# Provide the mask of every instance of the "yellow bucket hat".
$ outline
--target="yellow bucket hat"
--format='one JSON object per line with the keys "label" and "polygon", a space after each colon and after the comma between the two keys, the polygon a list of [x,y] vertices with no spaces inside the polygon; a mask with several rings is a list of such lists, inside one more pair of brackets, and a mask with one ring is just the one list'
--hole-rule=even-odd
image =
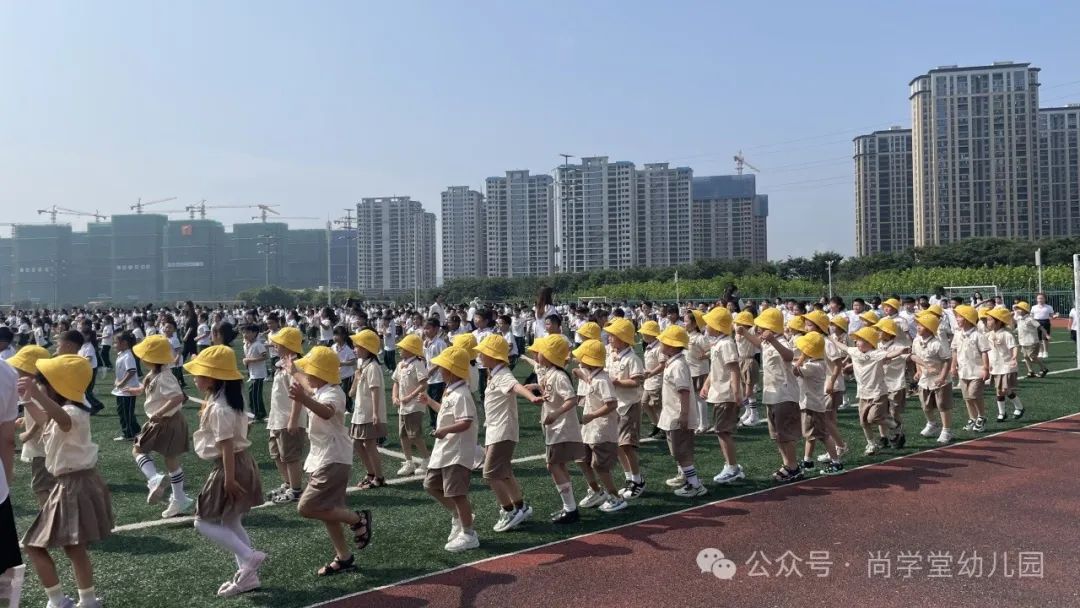
{"label": "yellow bucket hat", "polygon": [[789,319],[785,327],[793,332],[800,333],[805,333],[805,319],[804,315],[796,315]]}
{"label": "yellow bucket hat", "polygon": [[724,307],[717,306],[713,308],[705,315],[704,319],[708,327],[725,335],[730,335],[733,330],[733,321],[731,313]]}
{"label": "yellow bucket hat", "polygon": [[898,336],[898,327],[894,320],[886,318],[881,320],[873,326],[882,332],[894,337]]}
{"label": "yellow bucket hat", "polygon": [[400,349],[408,353],[418,357],[424,357],[423,343],[419,336],[412,334],[408,334],[399,341],[397,342],[396,346]]}
{"label": "yellow bucket hat", "polygon": [[606,351],[604,345],[598,340],[587,340],[581,344],[578,348],[573,351],[573,356],[583,364],[598,367],[604,367],[606,360]]}
{"label": "yellow bucket hat", "polygon": [[988,311],[987,315],[997,320],[1006,326],[1011,326],[1013,321],[1012,313],[1008,309],[1002,308],[995,308]]}
{"label": "yellow bucket hat", "polygon": [[689,336],[686,330],[680,326],[676,325],[669,325],[658,337],[659,341],[663,344],[668,346],[680,348],[686,348],[689,344]]}
{"label": "yellow bucket hat", "polygon": [[781,334],[784,328],[783,315],[781,311],[775,308],[768,308],[760,313],[754,320],[754,325],[762,329],[771,331],[776,334]]}
{"label": "yellow bucket hat", "polygon": [[634,345],[636,341],[635,330],[632,322],[624,318],[614,318],[604,329],[609,333],[628,345]]}
{"label": "yellow bucket hat", "polygon": [[472,358],[466,349],[456,346],[449,346],[433,359],[431,363],[447,371],[460,379],[468,379],[470,374],[470,362]]}
{"label": "yellow bucket hat", "polygon": [[270,341],[276,345],[284,348],[296,354],[302,354],[302,344],[303,340],[302,335],[299,329],[294,327],[284,327],[269,337]]}
{"label": "yellow bucket hat", "polygon": [[570,355],[570,351],[568,343],[562,336],[555,334],[550,334],[536,340],[527,350],[541,354],[548,362],[558,367],[564,367]]}
{"label": "yellow bucket hat", "polygon": [[901,305],[898,299],[894,298],[889,298],[882,303],[882,306],[888,306],[896,312],[900,311]]}
{"label": "yellow bucket hat", "polygon": [[1025,312],[1030,313],[1031,307],[1029,303],[1025,301],[1019,301],[1013,305],[1013,308],[1022,310]]}
{"label": "yellow bucket hat", "polygon": [[172,363],[174,356],[169,340],[164,336],[160,334],[154,334],[147,337],[132,348],[133,353],[141,360],[149,364],[166,365]]}
{"label": "yellow bucket hat", "polygon": [[222,345],[215,345],[207,348],[183,366],[186,371],[195,376],[202,376],[224,381],[241,380],[242,376],[238,370],[236,356],[230,347]]}
{"label": "yellow bucket hat", "polygon": [[37,375],[37,362],[43,359],[51,358],[51,354],[44,348],[36,345],[28,345],[21,348],[11,357],[6,362],[18,370],[31,375]]}
{"label": "yellow bucket hat", "polygon": [[939,318],[943,316],[944,312],[942,308],[939,304],[933,304],[927,308],[925,312],[931,313]]}
{"label": "yellow bucket hat", "polygon": [[940,325],[940,318],[933,313],[925,312],[922,314],[916,315],[915,319],[917,323],[921,325],[931,332],[936,334]]}
{"label": "yellow bucket hat", "polygon": [[859,318],[869,325],[873,325],[877,323],[881,318],[872,310],[867,310],[859,315]]}
{"label": "yellow bucket hat", "polygon": [[697,309],[692,309],[691,312],[695,322],[695,324],[699,330],[704,330],[707,326],[705,317],[705,313]]}
{"label": "yellow bucket hat", "polygon": [[55,392],[65,399],[79,403],[84,403],[86,389],[91,379],[92,371],[88,360],[78,355],[60,355],[55,357],[39,359],[37,363],[37,371],[41,373]]}
{"label": "yellow bucket hat", "polygon": [[849,323],[848,318],[842,314],[838,314],[830,320],[830,324],[838,327],[846,333],[848,331]]}
{"label": "yellow bucket hat", "polygon": [[484,338],[477,347],[477,352],[488,356],[505,363],[509,363],[509,345],[503,336],[496,334],[491,334]]}
{"label": "yellow bucket hat", "polygon": [[381,341],[376,333],[369,329],[365,329],[351,336],[351,340],[354,345],[365,350],[374,355],[378,355],[381,348]]}
{"label": "yellow bucket hat", "polygon": [[314,347],[303,357],[295,361],[295,365],[303,372],[320,379],[330,384],[340,384],[340,361],[337,354],[330,348],[322,345]]}
{"label": "yellow bucket hat", "polygon": [[979,317],[975,309],[969,305],[959,305],[954,308],[954,313],[962,318],[972,325],[977,325]]}
{"label": "yellow bucket hat", "polygon": [[862,328],[855,332],[855,337],[864,341],[870,344],[870,346],[876,348],[879,341],[879,331],[871,327],[867,326]]}
{"label": "yellow bucket hat", "polygon": [[820,310],[815,309],[804,315],[804,320],[812,323],[823,333],[827,333],[829,328],[829,319],[826,313]]}
{"label": "yellow bucket hat", "polygon": [[464,349],[471,360],[476,358],[477,352],[477,342],[475,336],[471,333],[464,333],[453,337],[451,341],[452,345]]}
{"label": "yellow bucket hat", "polygon": [[585,322],[577,331],[578,334],[587,340],[598,340],[601,335],[601,328],[596,322]]}
{"label": "yellow bucket hat", "polygon": [[642,324],[641,328],[637,332],[641,334],[654,337],[660,336],[661,331],[657,322],[650,320]]}
{"label": "yellow bucket hat", "polygon": [[813,359],[820,359],[824,357],[825,351],[825,342],[822,334],[812,332],[796,337],[794,345],[807,356]]}
{"label": "yellow bucket hat", "polygon": [[736,314],[734,318],[734,323],[741,326],[748,327],[754,327],[754,315],[748,310],[743,310]]}

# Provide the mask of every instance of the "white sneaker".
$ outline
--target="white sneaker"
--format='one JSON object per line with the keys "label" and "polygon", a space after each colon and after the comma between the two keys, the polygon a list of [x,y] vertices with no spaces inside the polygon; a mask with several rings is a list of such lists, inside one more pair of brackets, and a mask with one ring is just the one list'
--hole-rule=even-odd
{"label": "white sneaker", "polygon": [[102,608],[102,604],[99,598],[94,598],[78,602],[76,605],[76,608]]}
{"label": "white sneaker", "polygon": [[594,508],[599,506],[605,502],[608,497],[604,491],[596,491],[590,488],[584,498],[578,503],[580,508]]}
{"label": "white sneaker", "polygon": [[608,495],[607,499],[599,508],[600,511],[606,513],[613,513],[624,509],[629,505],[623,498],[616,496]]}
{"label": "white sneaker", "polygon": [[477,548],[479,547],[479,539],[475,532],[470,534],[463,531],[455,538],[446,544],[444,548],[449,552],[456,553]]}
{"label": "white sneaker", "polygon": [[509,524],[517,515],[517,510],[506,511],[505,509],[500,509],[499,517],[493,527],[493,532],[502,532],[508,529]]}
{"label": "white sneaker", "polygon": [[877,445],[873,442],[868,442],[868,443],[864,451],[864,455],[873,455],[877,453]]}
{"label": "white sneaker", "polygon": [[947,429],[943,429],[937,438],[936,443],[943,445],[950,443],[953,439],[953,435],[950,430],[946,428]]}
{"label": "white sneaker", "polygon": [[723,470],[713,478],[713,481],[718,484],[725,484],[745,479],[745,474],[741,465],[737,465],[732,467],[725,466]]}
{"label": "white sneaker", "polygon": [[450,533],[447,539],[448,543],[452,541],[461,534],[463,530],[462,525],[460,519],[456,518],[452,518],[451,527]]}
{"label": "white sneaker", "polygon": [[941,430],[941,424],[933,422],[927,422],[926,426],[920,431],[920,435],[927,438],[935,436],[939,434]]}
{"label": "white sneaker", "polygon": [[525,504],[523,508],[518,511],[521,513],[521,521],[513,525],[515,526],[521,523],[528,521],[532,518],[533,514],[533,509],[529,504]]}
{"label": "white sneaker", "polygon": [[190,508],[194,504],[194,500],[186,496],[182,496],[178,499],[175,497],[169,501],[168,506],[162,513],[161,516],[163,519],[167,519],[179,516],[187,513]]}
{"label": "white sneaker", "polygon": [[424,458],[425,459],[421,459],[419,464],[416,468],[416,474],[425,475],[427,471],[428,465],[428,459]]}
{"label": "white sneaker", "polygon": [[673,493],[677,496],[687,498],[705,495],[707,491],[703,484],[699,484],[696,486],[687,483]]}
{"label": "white sneaker", "polygon": [[65,596],[60,604],[54,604],[51,602],[47,602],[46,608],[75,608],[76,605],[72,599]]}
{"label": "white sneaker", "polygon": [[147,498],[147,504],[152,505],[161,502],[165,492],[170,483],[170,479],[163,474],[159,473],[148,481],[147,485],[149,492]]}
{"label": "white sneaker", "polygon": [[256,572],[241,573],[234,581],[222,585],[218,592],[218,596],[223,597],[232,597],[244,593],[255,590],[261,587],[261,583]]}
{"label": "white sneaker", "polygon": [[822,453],[824,454],[819,455],[816,460],[819,462],[826,463],[831,461],[831,457],[826,453]]}
{"label": "white sneaker", "polygon": [[756,408],[750,411],[751,412],[744,426],[758,426],[767,422],[765,419],[760,417],[758,413]]}
{"label": "white sneaker", "polygon": [[666,485],[673,488],[679,488],[683,486],[686,482],[685,478],[681,472],[678,475],[665,481]]}
{"label": "white sneaker", "polygon": [[396,474],[399,476],[411,476],[415,474],[417,468],[415,464],[411,461],[407,461],[397,470]]}

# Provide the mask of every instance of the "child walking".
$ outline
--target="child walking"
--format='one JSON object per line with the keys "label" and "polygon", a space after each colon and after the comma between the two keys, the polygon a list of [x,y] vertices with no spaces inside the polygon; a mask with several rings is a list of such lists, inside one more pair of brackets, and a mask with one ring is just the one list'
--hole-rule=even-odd
{"label": "child walking", "polygon": [[916,378],[918,383],[920,402],[927,421],[926,427],[919,434],[924,437],[937,437],[936,442],[942,445],[949,443],[953,437],[951,432],[952,386],[950,371],[952,353],[949,343],[941,337],[939,331],[940,318],[931,312],[924,312],[916,315],[917,336],[912,345],[912,358],[917,365]]}
{"label": "child walking", "polygon": [[229,597],[260,588],[258,570],[267,555],[255,549],[242,521],[245,514],[262,501],[263,491],[258,468],[249,451],[248,419],[244,412],[243,377],[237,368],[236,357],[231,347],[217,344],[205,349],[184,365],[184,369],[193,376],[196,387],[205,395],[205,402],[201,409],[199,425],[193,436],[195,451],[200,458],[213,463],[211,471],[197,499],[195,527],[198,532],[234,556],[237,566],[237,573],[218,588],[217,596]]}
{"label": "child walking", "polygon": [[[842,458],[848,451],[848,446],[839,430],[838,421],[838,411],[844,408],[846,396],[845,368],[847,364],[847,352],[839,348],[834,340],[825,340],[825,357],[829,371],[825,389],[830,398],[826,417],[829,433],[836,445],[838,458]],[[849,322],[845,315],[835,315],[829,322],[829,335],[842,344],[847,344],[847,330]],[[818,462],[829,462],[829,457],[827,453],[818,457]]]}
{"label": "child walking", "polygon": [[[857,397],[859,401],[859,419],[867,444],[864,454],[872,455],[889,445],[889,441],[897,437],[896,425],[889,413],[888,391],[885,382],[884,362],[888,359],[903,354],[904,348],[894,347],[888,350],[878,350],[879,332],[873,327],[868,325],[858,330],[854,335],[855,346],[851,347],[830,337],[837,347],[846,351],[852,363],[853,371],[857,386]],[[876,440],[873,431],[876,427],[880,434]]]}
{"label": "child walking", "polygon": [[298,370],[299,381],[292,382],[289,388],[289,395],[297,407],[310,411],[308,433],[311,449],[304,463],[304,470],[311,476],[298,505],[298,511],[301,517],[323,521],[335,553],[334,559],[317,571],[318,576],[328,576],[356,570],[355,555],[350,551],[342,525],[348,526],[353,533],[353,541],[359,550],[364,549],[372,540],[372,519],[370,510],[352,511],[346,508],[346,495],[353,460],[352,443],[345,421],[345,394],[338,384],[340,372],[338,354],[325,346],[315,346],[306,356],[288,364],[288,368]]}
{"label": "child walking", "polygon": [[759,414],[755,399],[755,392],[758,385],[760,350],[759,346],[746,337],[750,334],[756,332],[753,315],[748,309],[734,315],[734,326],[741,330],[735,332],[735,339],[739,354],[741,379],[744,397],[742,403],[744,410],[736,426],[758,426],[765,421]]}
{"label": "child walking", "polygon": [[248,394],[249,414],[257,422],[265,421],[266,413],[263,395],[263,385],[267,375],[266,363],[269,357],[268,349],[259,338],[260,330],[259,326],[255,324],[250,324],[243,327],[243,348],[244,355],[243,362],[247,368],[248,374]]}
{"label": "child walking", "polygon": [[685,326],[690,338],[690,343],[686,353],[686,359],[690,369],[694,391],[692,398],[698,413],[698,425],[695,430],[698,435],[706,432],[708,414],[706,400],[699,395],[709,372],[709,353],[710,343],[704,332],[706,326],[704,315],[701,311],[695,309],[687,312],[684,318]]}
{"label": "child walking", "polygon": [[579,507],[586,508],[599,507],[602,512],[609,513],[624,509],[628,503],[619,495],[611,473],[616,457],[618,442],[618,425],[617,402],[610,376],[604,369],[606,357],[605,349],[601,341],[589,339],[572,352],[582,371],[577,392],[580,401],[583,405],[582,436],[586,453],[577,461],[585,477],[589,487],[587,494],[579,503]]}
{"label": "child walking", "polygon": [[638,331],[644,343],[643,353],[644,365],[643,395],[642,400],[643,410],[654,426],[648,437],[654,438],[663,436],[664,432],[658,427],[662,408],[662,378],[664,366],[660,343],[657,338],[662,333],[657,322],[649,320],[643,323]]}
{"label": "child walking", "polygon": [[961,386],[961,391],[969,417],[964,429],[965,431],[982,432],[986,425],[984,395],[985,383],[990,379],[989,344],[985,334],[978,330],[979,318],[977,310],[969,305],[958,305],[954,310],[958,326],[952,343],[953,357],[950,375],[958,378]]}
{"label": "child walking", "polygon": [[[903,427],[903,414],[906,408],[906,404],[908,384],[906,378],[907,363],[909,358],[907,354],[887,359],[884,364],[885,382],[889,404],[889,414],[896,426],[897,437],[891,442],[894,448],[903,448],[906,442],[906,437]],[[910,343],[906,332],[901,325],[892,318],[887,317],[880,320],[874,327],[879,330],[879,349],[886,350],[896,347],[910,351]]]}
{"label": "child walking", "polygon": [[634,352],[635,330],[632,322],[624,318],[615,317],[603,330],[607,333],[610,350],[608,355],[607,370],[612,382],[617,402],[618,426],[618,458],[624,472],[625,482],[619,493],[622,498],[633,499],[641,496],[645,489],[645,481],[641,472],[638,453],[641,431],[643,385],[645,370],[643,360]]}
{"label": "child walking", "polygon": [[685,329],[672,322],[658,337],[666,361],[664,365],[662,391],[662,408],[659,427],[665,431],[669,450],[679,470],[677,476],[666,481],[668,487],[675,487],[675,495],[688,498],[704,495],[708,492],[698,477],[694,463],[694,435],[698,424],[697,411],[694,402],[692,376],[684,354],[691,341]]}
{"label": "child walking", "polygon": [[111,394],[116,397],[116,405],[120,423],[121,433],[113,441],[133,441],[138,434],[140,429],[135,412],[135,397],[130,391],[140,386],[139,374],[136,360],[131,350],[136,341],[135,336],[126,331],[116,335],[115,344],[117,351],[115,365],[115,382]]}
{"label": "child walking", "polygon": [[1027,371],[1027,378],[1033,378],[1037,376],[1033,369],[1033,365],[1037,365],[1040,369],[1037,377],[1045,377],[1049,371],[1043,359],[1039,357],[1040,346],[1046,338],[1044,328],[1030,314],[1031,305],[1024,301],[1019,301],[1013,307],[1016,317],[1017,336],[1019,345]]}
{"label": "child walking", "polygon": [[282,480],[282,485],[267,495],[267,499],[277,504],[298,502],[302,496],[303,484],[301,462],[306,441],[307,408],[294,408],[290,393],[292,364],[302,353],[303,336],[298,328],[284,327],[270,335],[269,339],[276,348],[278,360],[272,381],[270,399],[270,410],[267,418],[268,452]]}
{"label": "child walking", "polygon": [[[428,370],[424,358],[424,347],[420,337],[410,333],[404,337],[396,345],[402,352],[401,361],[397,363],[393,374],[392,401],[398,409],[399,422],[398,427],[399,437],[405,461],[397,472],[398,476],[410,476],[416,474],[426,474],[428,451],[423,430],[423,418],[426,405],[420,397],[427,389]],[[414,453],[420,458],[419,467],[414,460]]]}
{"label": "child walking", "polygon": [[378,440],[387,436],[387,416],[383,373],[377,357],[381,349],[379,338],[373,330],[365,329],[351,337],[353,344],[357,347],[358,369],[353,386],[354,408],[350,433],[354,441],[354,449],[361,459],[366,471],[366,477],[356,485],[359,489],[364,490],[385,486],[385,480],[382,468],[381,456],[378,451]]}
{"label": "child walking", "polygon": [[357,356],[352,346],[347,327],[342,326],[334,327],[332,348],[339,358],[339,367],[340,385],[346,396],[346,412],[352,412],[354,405],[351,395],[354,378],[357,368]]}
{"label": "child walking", "polygon": [[[836,445],[829,431],[827,420],[828,405],[831,398],[824,388],[828,372],[828,366],[825,360],[825,339],[822,333],[808,332],[795,339],[795,346],[800,355],[793,365],[793,372],[796,376],[799,387],[803,437],[807,445],[804,454],[813,455],[813,442],[820,440],[824,445],[830,461],[818,472],[823,475],[835,475],[843,472],[843,466],[838,455]],[[805,457],[801,467],[806,470],[813,470],[814,461]]]}
{"label": "child walking", "polygon": [[50,608],[71,607],[73,602],[65,596],[49,549],[63,548],[70,562],[78,585],[79,608],[97,608],[102,605],[95,592],[93,568],[88,552],[89,545],[109,537],[114,523],[109,490],[97,470],[98,446],[92,441],[89,408],[83,402],[85,388],[91,377],[90,363],[76,354],[36,360],[37,378],[23,377],[18,382],[18,393],[27,404],[26,413],[45,428],[45,463],[55,482],[42,509],[22,538],[22,543],[48,598]]}
{"label": "child walking", "polygon": [[[19,437],[22,447],[19,460],[30,465],[31,475],[31,488],[39,507],[43,507],[56,480],[46,467],[44,430],[47,425],[25,411],[27,403],[24,397],[20,393],[20,403],[24,412],[23,421],[24,428]],[[18,378],[34,378],[38,375],[37,361],[51,357],[46,349],[35,345],[28,345],[22,347],[6,361],[17,371]]]}
{"label": "child walking", "polygon": [[733,436],[738,421],[742,399],[742,381],[738,348],[732,336],[734,328],[732,315],[725,307],[714,307],[704,318],[709,336],[716,339],[709,351],[710,361],[709,373],[701,390],[701,395],[713,408],[713,423],[711,431],[716,434],[725,460],[725,466],[712,480],[719,484],[726,484],[746,478],[743,469],[738,463]]}
{"label": "child walking", "polygon": [[[173,349],[167,338],[161,335],[151,335],[133,347],[133,352],[142,361],[150,366],[151,371],[144,378],[140,387],[133,394],[141,393],[145,395],[144,407],[147,418],[133,446],[132,454],[138,467],[147,479],[148,491],[147,504],[156,504],[162,500],[167,486],[171,484],[172,496],[161,518],[171,518],[187,512],[194,502],[184,492],[184,474],[180,461],[181,456],[190,450],[188,426],[180,410],[187,399],[175,376],[167,367],[174,359]],[[168,476],[158,472],[151,454],[155,452],[163,456]]]}
{"label": "child walking", "polygon": [[472,507],[468,498],[469,478],[475,457],[478,433],[476,406],[466,382],[470,368],[470,355],[463,349],[453,346],[445,349],[431,361],[440,368],[447,385],[441,402],[424,395],[427,405],[438,412],[435,440],[423,486],[452,516],[450,534],[444,549],[455,553],[477,548],[479,540],[474,528]]}
{"label": "child walking", "polygon": [[1007,418],[1006,399],[1012,402],[1014,419],[1020,419],[1024,413],[1024,408],[1017,393],[1017,363],[1018,347],[1016,339],[1009,329],[1012,319],[1011,313],[1006,308],[995,308],[988,311],[988,332],[986,337],[990,347],[988,355],[991,376],[995,389],[998,413],[997,422],[1004,422]]}

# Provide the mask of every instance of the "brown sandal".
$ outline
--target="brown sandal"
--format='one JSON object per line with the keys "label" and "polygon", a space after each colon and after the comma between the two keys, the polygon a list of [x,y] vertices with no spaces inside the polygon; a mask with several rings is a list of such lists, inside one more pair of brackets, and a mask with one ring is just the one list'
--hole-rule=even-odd
{"label": "brown sandal", "polygon": [[347,572],[355,571],[357,568],[355,564],[355,556],[350,556],[346,561],[336,557],[333,560],[318,570],[317,575],[321,577],[330,576]]}
{"label": "brown sandal", "polygon": [[354,511],[360,519],[356,524],[350,525],[350,528],[354,533],[353,541],[357,544],[357,550],[362,550],[368,546],[372,539],[373,530],[372,525],[372,516],[370,510]]}

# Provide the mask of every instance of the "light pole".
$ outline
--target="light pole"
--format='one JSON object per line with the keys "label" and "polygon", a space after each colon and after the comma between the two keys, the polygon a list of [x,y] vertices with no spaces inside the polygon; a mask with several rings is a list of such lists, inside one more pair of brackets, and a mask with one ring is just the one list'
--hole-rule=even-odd
{"label": "light pole", "polygon": [[832,270],[832,266],[835,260],[827,260],[826,263],[827,267],[828,279],[828,295],[830,299],[833,297],[833,289]]}
{"label": "light pole", "polygon": [[327,281],[326,285],[327,291],[327,306],[332,308],[331,260],[332,227],[331,222],[327,220],[326,227],[327,251]]}
{"label": "light pole", "polygon": [[257,242],[260,249],[259,253],[262,253],[264,257],[264,286],[269,286],[270,264],[270,254],[277,251],[272,248],[275,243],[275,236],[268,234],[260,234]]}

